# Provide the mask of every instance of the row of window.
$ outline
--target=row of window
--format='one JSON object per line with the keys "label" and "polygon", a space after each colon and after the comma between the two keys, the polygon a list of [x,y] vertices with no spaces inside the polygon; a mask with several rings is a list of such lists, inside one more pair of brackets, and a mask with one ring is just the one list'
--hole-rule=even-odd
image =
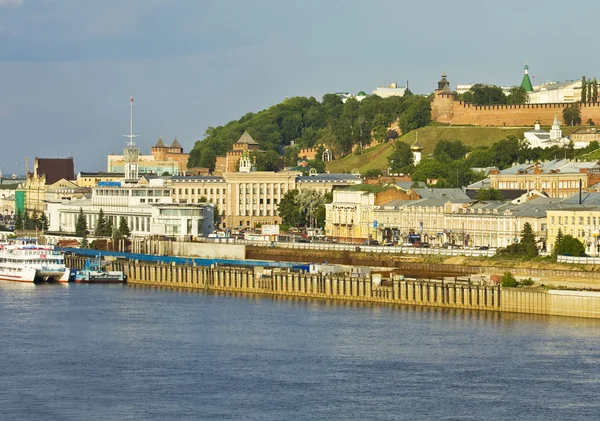
{"label": "row of window", "polygon": [[[583,225],[586,220],[588,223],[584,225],[589,225],[596,226],[598,221],[600,223],[600,217],[595,217],[586,216],[588,217],[579,216],[577,219],[579,225]],[[551,216],[551,224],[555,224],[557,220],[559,225],[565,224],[569,224],[569,216],[558,216],[555,220],[555,216]],[[576,217],[571,215],[570,220],[570,224],[575,226]]]}
{"label": "row of window", "polygon": [[[262,205],[266,203],[268,205],[272,204],[271,203],[271,199],[269,198],[265,199],[262,198],[258,199],[258,204]],[[243,198],[239,198],[239,204],[241,205],[245,203],[250,205],[250,201],[249,199],[243,200]],[[278,200],[279,199],[275,198],[273,200],[273,204],[277,205],[278,204]],[[252,200],[252,204],[257,204],[257,198],[253,198]]]}

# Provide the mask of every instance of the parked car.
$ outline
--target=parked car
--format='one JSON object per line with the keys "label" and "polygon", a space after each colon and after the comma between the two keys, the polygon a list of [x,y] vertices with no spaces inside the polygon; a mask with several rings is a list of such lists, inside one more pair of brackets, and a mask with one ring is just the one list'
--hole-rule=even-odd
{"label": "parked car", "polygon": [[423,248],[430,248],[430,244],[426,242],[421,242],[423,243],[418,243],[418,245],[414,244],[418,247]]}
{"label": "parked car", "polygon": [[375,246],[380,245],[379,241],[377,240],[366,240],[362,243],[365,245],[371,245]]}
{"label": "parked car", "polygon": [[481,246],[477,249],[482,250],[489,250],[489,247],[487,246]]}
{"label": "parked car", "polygon": [[394,246],[394,242],[388,241],[383,244],[385,246]]}
{"label": "parked car", "polygon": [[296,237],[295,242],[300,243],[309,243],[311,242],[310,239],[306,238],[297,238]]}
{"label": "parked car", "polygon": [[445,244],[442,244],[442,248],[451,249],[460,248],[460,246],[456,244],[447,243],[443,243]]}

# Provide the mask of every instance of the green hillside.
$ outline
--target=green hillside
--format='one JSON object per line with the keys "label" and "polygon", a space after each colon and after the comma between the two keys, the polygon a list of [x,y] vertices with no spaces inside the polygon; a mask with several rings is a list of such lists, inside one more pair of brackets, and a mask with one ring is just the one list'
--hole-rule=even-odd
{"label": "green hillside", "polygon": [[[524,136],[524,132],[532,129],[532,127],[486,127],[464,126],[427,126],[410,132],[398,139],[412,145],[417,137],[423,148],[423,157],[431,154],[439,140],[460,140],[466,145],[472,148],[483,146],[490,146],[496,142],[511,136],[515,136],[521,140]],[[356,167],[362,173],[370,169],[379,169],[383,171],[388,167],[387,157],[392,153],[393,141],[367,150],[361,155],[351,155],[327,163],[326,169],[333,173],[349,172]],[[567,136],[579,127],[563,127],[563,135]],[[543,127],[544,130],[549,130],[549,127]]]}

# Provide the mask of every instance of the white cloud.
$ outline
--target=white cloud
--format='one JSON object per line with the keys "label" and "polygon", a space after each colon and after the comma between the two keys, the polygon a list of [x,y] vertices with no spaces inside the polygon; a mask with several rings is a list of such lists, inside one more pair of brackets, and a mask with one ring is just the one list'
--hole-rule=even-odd
{"label": "white cloud", "polygon": [[22,4],[23,2],[23,0],[0,0],[0,6],[5,6],[3,5],[12,6],[18,6]]}

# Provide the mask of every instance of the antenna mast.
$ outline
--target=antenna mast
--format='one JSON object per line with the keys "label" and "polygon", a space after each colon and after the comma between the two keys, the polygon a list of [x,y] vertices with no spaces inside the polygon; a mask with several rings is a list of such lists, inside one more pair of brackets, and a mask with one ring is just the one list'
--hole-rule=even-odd
{"label": "antenna mast", "polygon": [[133,142],[133,138],[140,136],[138,135],[134,135],[133,133],[132,126],[133,106],[134,101],[133,97],[130,97],[130,130],[128,135],[122,135],[129,138],[129,142],[128,145],[130,148],[135,146],[135,143]]}

